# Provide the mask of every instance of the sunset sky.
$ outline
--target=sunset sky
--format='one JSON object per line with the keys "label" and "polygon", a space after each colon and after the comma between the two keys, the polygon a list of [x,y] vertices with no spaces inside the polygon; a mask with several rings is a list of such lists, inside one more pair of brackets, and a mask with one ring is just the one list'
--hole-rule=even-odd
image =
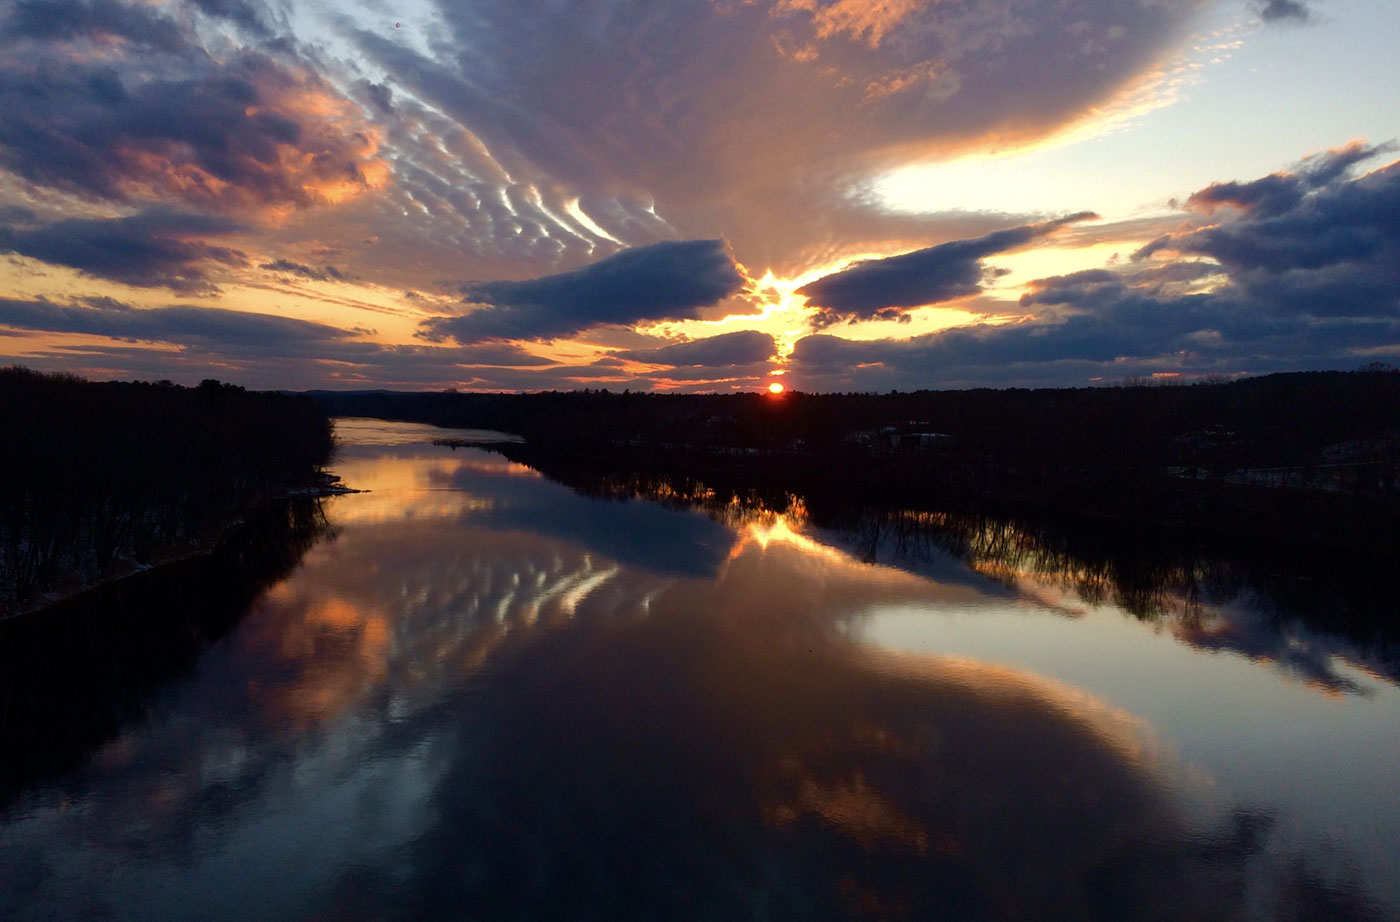
{"label": "sunset sky", "polygon": [[805,392],[985,386],[1078,386],[1152,375],[1197,378],[1400,362],[1400,3],[1351,0],[368,0],[344,3],[248,0],[0,0],[0,362],[105,379],[222,380],[257,388],[760,390],[776,379]]}

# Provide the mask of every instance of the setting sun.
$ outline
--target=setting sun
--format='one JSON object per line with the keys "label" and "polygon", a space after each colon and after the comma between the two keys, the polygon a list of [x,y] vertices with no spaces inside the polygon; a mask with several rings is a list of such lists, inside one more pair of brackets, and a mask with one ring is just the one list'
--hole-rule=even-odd
{"label": "setting sun", "polygon": [[767,389],[770,394],[775,395],[780,395],[786,390],[783,384],[775,381],[769,384]]}

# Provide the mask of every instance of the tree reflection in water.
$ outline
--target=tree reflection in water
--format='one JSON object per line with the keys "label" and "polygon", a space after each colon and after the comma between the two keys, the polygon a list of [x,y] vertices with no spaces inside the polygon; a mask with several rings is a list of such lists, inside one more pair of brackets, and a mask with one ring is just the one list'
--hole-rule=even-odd
{"label": "tree reflection in water", "polygon": [[838,515],[835,531],[862,558],[918,569],[922,563],[952,553],[975,571],[1012,586],[1050,585],[1070,592],[1085,605],[1114,605],[1142,620],[1164,623],[1180,641],[1202,649],[1226,651],[1271,664],[1316,686],[1340,693],[1361,693],[1360,687],[1333,668],[1333,657],[1393,684],[1400,683],[1400,621],[1393,616],[1400,593],[1400,572],[1380,560],[1235,542],[1229,553],[1160,535],[1144,535],[1103,526],[1091,528],[1012,521],[985,515],[866,511]]}
{"label": "tree reflection in water", "polygon": [[204,649],[236,626],[258,594],[288,574],[311,546],[326,533],[327,524],[318,498],[297,498],[271,507],[226,536],[219,550],[102,586],[53,607],[0,622],[0,806],[33,779],[71,768],[130,721],[141,718],[172,680],[191,669]]}
{"label": "tree reflection in water", "polygon": [[794,495],[717,491],[694,479],[644,474],[604,474],[560,469],[549,473],[586,495],[615,498],[633,497],[704,510],[719,520],[735,523],[757,514],[784,514],[861,559],[946,578],[958,578],[949,557],[1013,589],[1045,584],[1070,592],[1086,605],[1115,605],[1142,620],[1166,622],[1181,641],[1204,649],[1225,650],[1273,664],[1322,688],[1348,694],[1359,689],[1330,665],[1332,656],[1400,685],[1400,620],[1394,616],[1400,593],[1400,571],[1390,559],[1235,538],[1225,547],[1164,530],[1148,533],[1113,522],[1011,519],[991,513],[885,510],[826,503],[816,505]]}
{"label": "tree reflection in water", "polygon": [[[259,596],[227,641],[207,651],[184,693],[165,699],[159,719],[133,723],[58,786],[33,785],[0,826],[0,915],[213,919],[1174,919],[1380,919],[1384,914],[1347,872],[1279,841],[1270,809],[1228,811],[1204,827],[1192,811],[1196,779],[1158,745],[1149,726],[1088,694],[1021,671],[957,659],[894,653],[860,643],[854,628],[874,605],[952,606],[999,588],[942,552],[953,545],[985,572],[995,549],[1001,578],[1020,581],[1062,572],[1090,596],[1092,563],[1031,534],[918,518],[836,521],[782,499],[740,502],[693,484],[591,484],[592,495],[661,497],[663,504],[601,503],[478,454],[423,457],[409,447],[366,454],[366,469],[345,479],[378,492],[332,501],[347,513],[337,539],[311,549],[291,577]],[[1186,624],[1203,618],[1162,604],[1138,613]],[[142,695],[113,681],[61,701],[87,697]]]}

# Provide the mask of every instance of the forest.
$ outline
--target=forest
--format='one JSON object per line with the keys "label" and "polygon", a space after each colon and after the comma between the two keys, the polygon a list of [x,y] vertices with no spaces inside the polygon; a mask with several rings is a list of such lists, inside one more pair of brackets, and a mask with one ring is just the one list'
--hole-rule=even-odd
{"label": "forest", "polygon": [[1285,540],[1299,544],[1400,554],[1400,373],[1384,365],[1351,372],[1304,372],[1181,386],[1132,385],[1073,389],[929,391],[884,394],[678,395],[597,391],[508,394],[314,392],[310,395],[334,415],[359,415],[510,432],[525,437],[525,444],[500,444],[496,450],[569,483],[624,474],[659,476],[738,496],[797,494],[816,505],[981,512],[1129,522],[1143,528]]}
{"label": "forest", "polygon": [[214,547],[230,527],[294,488],[314,484],[333,449],[333,430],[324,408],[301,396],[252,392],[210,379],[191,389],[168,383],[100,383],[13,367],[0,370],[0,431],[6,435],[0,455],[0,615],[21,611],[120,574]]}

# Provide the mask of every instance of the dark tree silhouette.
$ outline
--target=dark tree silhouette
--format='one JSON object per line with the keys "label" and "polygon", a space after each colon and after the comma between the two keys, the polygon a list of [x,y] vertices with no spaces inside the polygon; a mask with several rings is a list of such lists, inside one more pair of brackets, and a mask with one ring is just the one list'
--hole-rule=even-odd
{"label": "dark tree silhouette", "polygon": [[210,547],[224,529],[259,505],[313,480],[333,448],[330,424],[324,410],[306,398],[272,393],[254,393],[210,379],[192,389],[161,383],[91,383],[72,376],[42,374],[20,368],[0,369],[0,538],[0,611],[24,607],[50,588],[86,586],[124,568],[155,562],[178,552]]}
{"label": "dark tree silhouette", "polygon": [[1136,522],[1147,527],[1182,526],[1210,533],[1276,537],[1314,545],[1400,552],[1400,373],[1369,367],[1353,373],[1298,373],[1188,386],[1141,386],[1030,390],[985,390],[872,394],[684,395],[584,393],[478,394],[314,393],[315,399],[334,413],[503,430],[524,436],[525,445],[500,445],[501,452],[567,480],[620,473],[696,480],[714,488],[779,496],[788,492],[893,508],[1030,512]]}

